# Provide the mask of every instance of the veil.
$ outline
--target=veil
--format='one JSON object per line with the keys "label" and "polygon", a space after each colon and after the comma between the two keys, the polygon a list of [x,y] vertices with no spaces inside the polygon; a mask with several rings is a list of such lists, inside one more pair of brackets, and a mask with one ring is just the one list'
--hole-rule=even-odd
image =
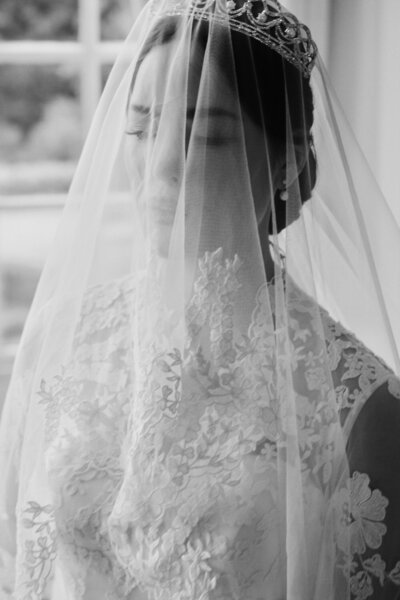
{"label": "veil", "polygon": [[[308,28],[274,0],[151,0],[139,14],[113,67],[97,109],[72,182],[54,242],[41,275],[20,342],[3,411],[0,433],[0,579],[4,597],[18,600],[341,600],[395,597],[400,585],[400,553],[395,534],[398,486],[396,476],[400,358],[400,232],[341,111]],[[388,451],[375,452],[379,435],[385,438]]]}

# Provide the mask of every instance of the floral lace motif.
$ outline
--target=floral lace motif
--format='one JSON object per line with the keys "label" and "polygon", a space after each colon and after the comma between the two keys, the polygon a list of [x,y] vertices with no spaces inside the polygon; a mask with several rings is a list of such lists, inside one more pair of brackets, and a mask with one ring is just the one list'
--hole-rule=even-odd
{"label": "floral lace motif", "polygon": [[42,506],[33,501],[29,501],[27,506],[24,511],[25,516],[22,521],[22,524],[25,529],[31,530],[31,539],[25,541],[25,561],[23,566],[25,571],[24,590],[22,596],[24,600],[32,600],[49,597],[46,593],[46,587],[49,579],[52,574],[52,566],[57,554],[55,525],[53,515],[53,507],[49,505]]}
{"label": "floral lace motif", "polygon": [[385,562],[379,553],[372,554],[371,550],[379,549],[387,529],[384,523],[388,501],[379,490],[371,490],[369,475],[354,472],[348,483],[347,489],[342,489],[333,500],[339,508],[340,522],[337,527],[339,548],[347,552],[347,545],[350,539],[351,563],[339,565],[349,579],[352,596],[353,600],[365,600],[373,594],[376,586],[382,586],[389,581],[396,586],[400,586],[400,559],[396,564],[394,568],[389,571]]}
{"label": "floral lace motif", "polygon": [[400,400],[400,381],[383,361],[366,348],[357,338],[332,319],[325,311],[321,311],[323,320],[329,364],[334,384],[338,408],[340,412],[342,424],[348,436],[351,428],[365,403],[372,394],[383,384],[387,384],[389,394]]}
{"label": "floral lace motif", "polygon": [[[92,287],[86,295],[81,310],[81,319],[76,330],[72,358],[50,382],[42,380],[38,395],[45,408],[47,453],[46,457],[49,479],[57,500],[53,519],[60,547],[70,568],[70,581],[75,590],[76,597],[83,597],[86,579],[92,571],[104,582],[100,593],[113,599],[126,598],[132,586],[131,582],[127,584],[126,577],[112,552],[107,531],[107,520],[121,481],[123,470],[120,460],[122,442],[125,436],[132,392],[130,365],[132,361],[129,321],[130,307],[134,303],[132,281],[125,279],[108,285]],[[49,574],[43,564],[41,576],[45,581]],[[26,547],[26,554],[29,558],[30,548]],[[39,594],[31,599],[42,599]]]}
{"label": "floral lace motif", "polygon": [[[293,493],[304,494],[304,539],[308,547],[316,550],[309,563],[317,565],[328,490],[337,533],[338,570],[349,579],[354,600],[363,600],[372,595],[374,585],[382,585],[387,579],[400,586],[400,563],[389,573],[380,555],[364,556],[369,549],[378,550],[386,531],[384,520],[388,502],[378,490],[371,490],[368,475],[354,472],[347,482],[336,482],[336,448],[345,443],[341,429],[348,433],[364,403],[378,386],[387,383],[390,394],[400,398],[400,384],[387,367],[292,283],[284,290],[273,284],[260,288],[247,333],[238,337],[234,324],[234,299],[239,290],[240,260],[222,261],[221,250],[204,256],[187,315],[188,344],[183,348],[166,348],[164,340],[151,350],[136,381],[131,377],[134,357],[130,322],[137,291],[131,277],[93,288],[86,294],[71,360],[49,381],[43,380],[38,392],[46,415],[46,466],[54,498],[52,525],[43,525],[51,507],[42,507],[31,500],[25,510],[35,510],[35,517],[22,522],[23,527],[40,527],[36,545],[24,548],[33,591],[25,600],[39,600],[51,571],[49,566],[55,555],[55,529],[60,552],[67,556],[71,579],[79,581],[74,596],[82,598],[91,573],[99,579],[104,599],[126,600],[138,586],[147,592],[149,600],[221,600],[244,597],[248,600],[265,598],[284,600],[285,571],[281,533],[282,474],[301,464],[301,479],[291,483]],[[287,304],[288,324],[278,309],[284,292]],[[353,560],[346,561],[349,535]]]}

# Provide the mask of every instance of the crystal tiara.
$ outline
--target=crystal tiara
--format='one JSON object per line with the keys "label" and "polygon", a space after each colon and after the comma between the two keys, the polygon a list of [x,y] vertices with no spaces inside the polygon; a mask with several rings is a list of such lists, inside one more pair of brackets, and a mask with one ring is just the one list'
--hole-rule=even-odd
{"label": "crystal tiara", "polygon": [[318,52],[316,44],[313,40],[309,28],[300,22],[296,16],[284,9],[278,0],[152,0],[152,12],[160,16],[192,15],[196,18],[220,23],[224,25],[229,24],[230,28],[244,33],[267,45],[279,53],[288,61],[300,69],[306,77],[310,77]]}

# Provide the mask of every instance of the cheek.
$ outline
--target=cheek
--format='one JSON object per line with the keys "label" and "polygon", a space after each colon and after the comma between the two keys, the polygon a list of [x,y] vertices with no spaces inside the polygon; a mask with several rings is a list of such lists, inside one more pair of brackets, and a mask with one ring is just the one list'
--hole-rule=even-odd
{"label": "cheek", "polygon": [[128,177],[131,183],[138,184],[143,181],[145,173],[145,167],[146,145],[144,142],[139,142],[134,138],[127,136],[124,141],[124,161]]}

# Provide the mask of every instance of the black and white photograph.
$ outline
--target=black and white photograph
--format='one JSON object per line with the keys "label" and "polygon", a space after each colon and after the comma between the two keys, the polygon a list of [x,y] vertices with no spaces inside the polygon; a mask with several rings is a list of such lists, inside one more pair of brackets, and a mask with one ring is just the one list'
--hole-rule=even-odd
{"label": "black and white photograph", "polygon": [[0,600],[400,600],[400,0],[0,0]]}

